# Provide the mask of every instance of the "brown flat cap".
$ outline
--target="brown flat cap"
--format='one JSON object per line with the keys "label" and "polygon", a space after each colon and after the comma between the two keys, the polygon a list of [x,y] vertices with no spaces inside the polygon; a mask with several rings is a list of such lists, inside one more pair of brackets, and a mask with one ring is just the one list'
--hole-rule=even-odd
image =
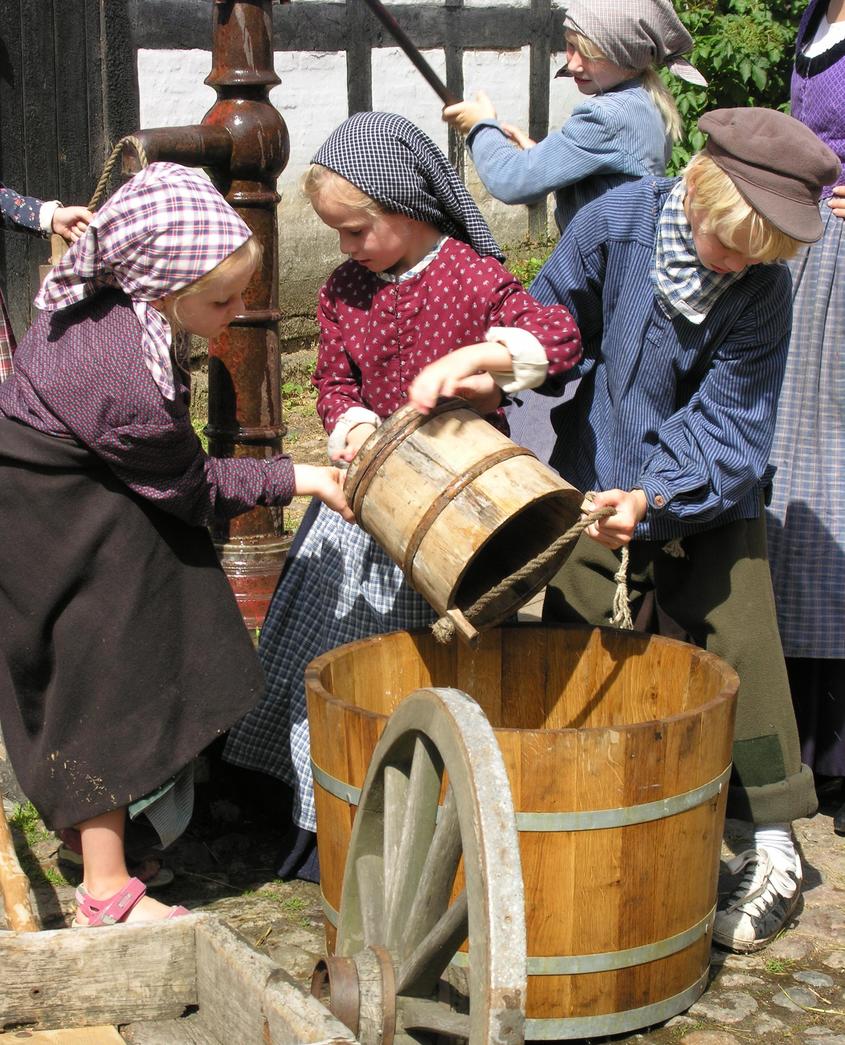
{"label": "brown flat cap", "polygon": [[710,111],[699,119],[698,126],[709,138],[704,151],[731,179],[746,202],[780,231],[801,242],[814,242],[821,237],[823,230],[818,208],[822,187],[838,180],[840,163],[835,153],[801,122],[781,112],[763,108],[733,108]]}

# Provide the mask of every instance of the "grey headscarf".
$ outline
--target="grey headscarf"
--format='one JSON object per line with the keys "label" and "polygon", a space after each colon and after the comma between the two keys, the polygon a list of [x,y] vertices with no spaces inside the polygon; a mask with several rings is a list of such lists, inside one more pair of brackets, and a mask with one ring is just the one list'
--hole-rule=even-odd
{"label": "grey headscarf", "polygon": [[674,74],[691,83],[706,87],[707,81],[690,63],[681,57],[693,48],[693,39],[682,24],[669,0],[570,0],[566,10],[564,27],[573,29],[594,43],[611,62],[624,68],[640,71],[654,65],[658,67],[665,66]]}
{"label": "grey headscarf", "polygon": [[442,151],[418,128],[402,116],[383,112],[360,112],[350,117],[335,130],[315,154],[312,161],[336,172],[388,211],[395,212],[432,224],[445,233],[468,243],[478,254],[504,258],[476,204]]}

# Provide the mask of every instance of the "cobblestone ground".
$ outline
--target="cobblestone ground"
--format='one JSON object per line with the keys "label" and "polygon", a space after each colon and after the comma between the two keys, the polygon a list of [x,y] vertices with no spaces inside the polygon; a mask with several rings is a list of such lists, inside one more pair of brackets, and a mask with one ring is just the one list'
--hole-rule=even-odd
{"label": "cobblestone ground", "polygon": [[[845,1045],[845,839],[834,835],[831,816],[835,803],[794,826],[804,854],[805,878],[803,904],[791,927],[761,953],[742,957],[713,950],[711,981],[703,996],[689,1011],[658,1027],[592,1042],[650,1042],[661,1045],[683,1041],[685,1045],[742,1045],[746,1042]],[[249,942],[272,957],[305,985],[315,960],[322,952],[322,921],[318,886],[303,881],[284,883],[274,878],[275,854],[282,839],[267,808],[278,799],[265,793],[262,805],[255,804],[255,787],[201,788],[197,814],[189,832],[166,856],[178,876],[173,884],[155,894],[161,899],[216,913],[240,931]],[[57,841],[36,822],[23,823],[19,813],[14,819],[14,833],[19,852],[31,878],[44,928],[66,925],[73,909],[73,875],[62,876],[56,864]],[[728,821],[724,858],[746,847],[739,823]]]}

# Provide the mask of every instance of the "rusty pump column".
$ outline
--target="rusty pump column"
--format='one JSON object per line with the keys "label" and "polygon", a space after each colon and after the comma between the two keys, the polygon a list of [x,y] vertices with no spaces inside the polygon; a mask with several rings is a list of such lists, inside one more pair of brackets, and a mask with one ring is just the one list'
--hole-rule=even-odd
{"label": "rusty pump column", "polygon": [[[222,335],[209,341],[209,414],[207,431],[211,456],[269,457],[281,451],[285,427],[282,419],[278,292],[277,179],[287,162],[290,146],[284,120],[268,99],[269,89],[280,82],[273,68],[272,0],[213,0],[212,71],[205,81],[219,95],[200,125],[139,131],[135,136],[141,140],[149,161],[166,160],[208,168],[218,187],[256,235],[263,248],[262,262],[244,294],[246,309]],[[288,548],[281,508],[257,508],[211,530],[214,541],[248,627],[259,627],[263,621]],[[123,171],[137,169],[137,159],[128,145],[124,154]]]}

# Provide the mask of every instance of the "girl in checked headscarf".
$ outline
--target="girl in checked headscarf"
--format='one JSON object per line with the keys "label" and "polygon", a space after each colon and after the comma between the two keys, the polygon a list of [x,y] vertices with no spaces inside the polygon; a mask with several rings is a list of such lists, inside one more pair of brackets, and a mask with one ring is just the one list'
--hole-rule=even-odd
{"label": "girl in checked headscarf", "polygon": [[194,756],[258,701],[262,691],[261,668],[205,526],[213,516],[229,518],[258,505],[288,504],[295,492],[314,494],[349,515],[335,469],[294,466],[287,457],[220,459],[206,457],[190,423],[186,374],[170,347],[174,331],[214,337],[243,309],[243,296],[260,251],[246,224],[203,175],[173,164],[156,162],[123,186],[102,208],[45,283],[35,302],[41,312],[15,354],[15,373],[0,387],[0,531],[15,538],[0,541],[0,717],[5,744],[20,785],[51,829],[79,829],[84,866],[75,926],[156,920],[186,913],[146,897],[144,884],[127,872],[124,854],[125,817],[144,814],[165,845],[180,834],[190,818],[194,788],[189,768]]}
{"label": "girl in checked headscarf", "polygon": [[[317,152],[303,185],[319,218],[338,232],[341,251],[349,256],[321,290],[318,311],[320,339],[314,383],[318,391],[317,408],[328,434],[331,460],[348,462],[383,419],[407,402],[407,389],[422,367],[460,347],[491,339],[507,346],[513,371],[497,377],[506,392],[539,385],[548,373],[564,372],[580,358],[580,336],[566,308],[540,307],[499,263],[500,252],[476,205],[441,151],[427,136],[400,115],[362,112],[344,122]],[[422,598],[407,586],[399,569],[363,530],[338,524],[321,508],[298,549],[290,555],[263,629],[259,651],[268,681],[266,699],[231,732],[224,757],[238,765],[277,776],[295,788],[294,826],[283,854],[279,875],[309,877],[315,820],[303,678],[304,668],[312,658],[343,643],[387,631],[428,625],[435,616]],[[461,390],[492,423],[504,430],[500,389],[486,376]]]}
{"label": "girl in checked headscarf", "polygon": [[567,63],[556,75],[572,77],[583,98],[560,130],[535,143],[516,127],[498,122],[492,100],[482,91],[472,100],[445,107],[442,118],[464,134],[480,179],[495,198],[510,204],[535,203],[554,191],[557,222],[561,233],[580,207],[615,186],[645,175],[663,175],[675,140],[680,137],[682,123],[673,99],[657,74],[662,66],[691,83],[706,86],[706,79],[681,56],[692,50],[693,42],[669,0],[569,0],[564,21]]}

